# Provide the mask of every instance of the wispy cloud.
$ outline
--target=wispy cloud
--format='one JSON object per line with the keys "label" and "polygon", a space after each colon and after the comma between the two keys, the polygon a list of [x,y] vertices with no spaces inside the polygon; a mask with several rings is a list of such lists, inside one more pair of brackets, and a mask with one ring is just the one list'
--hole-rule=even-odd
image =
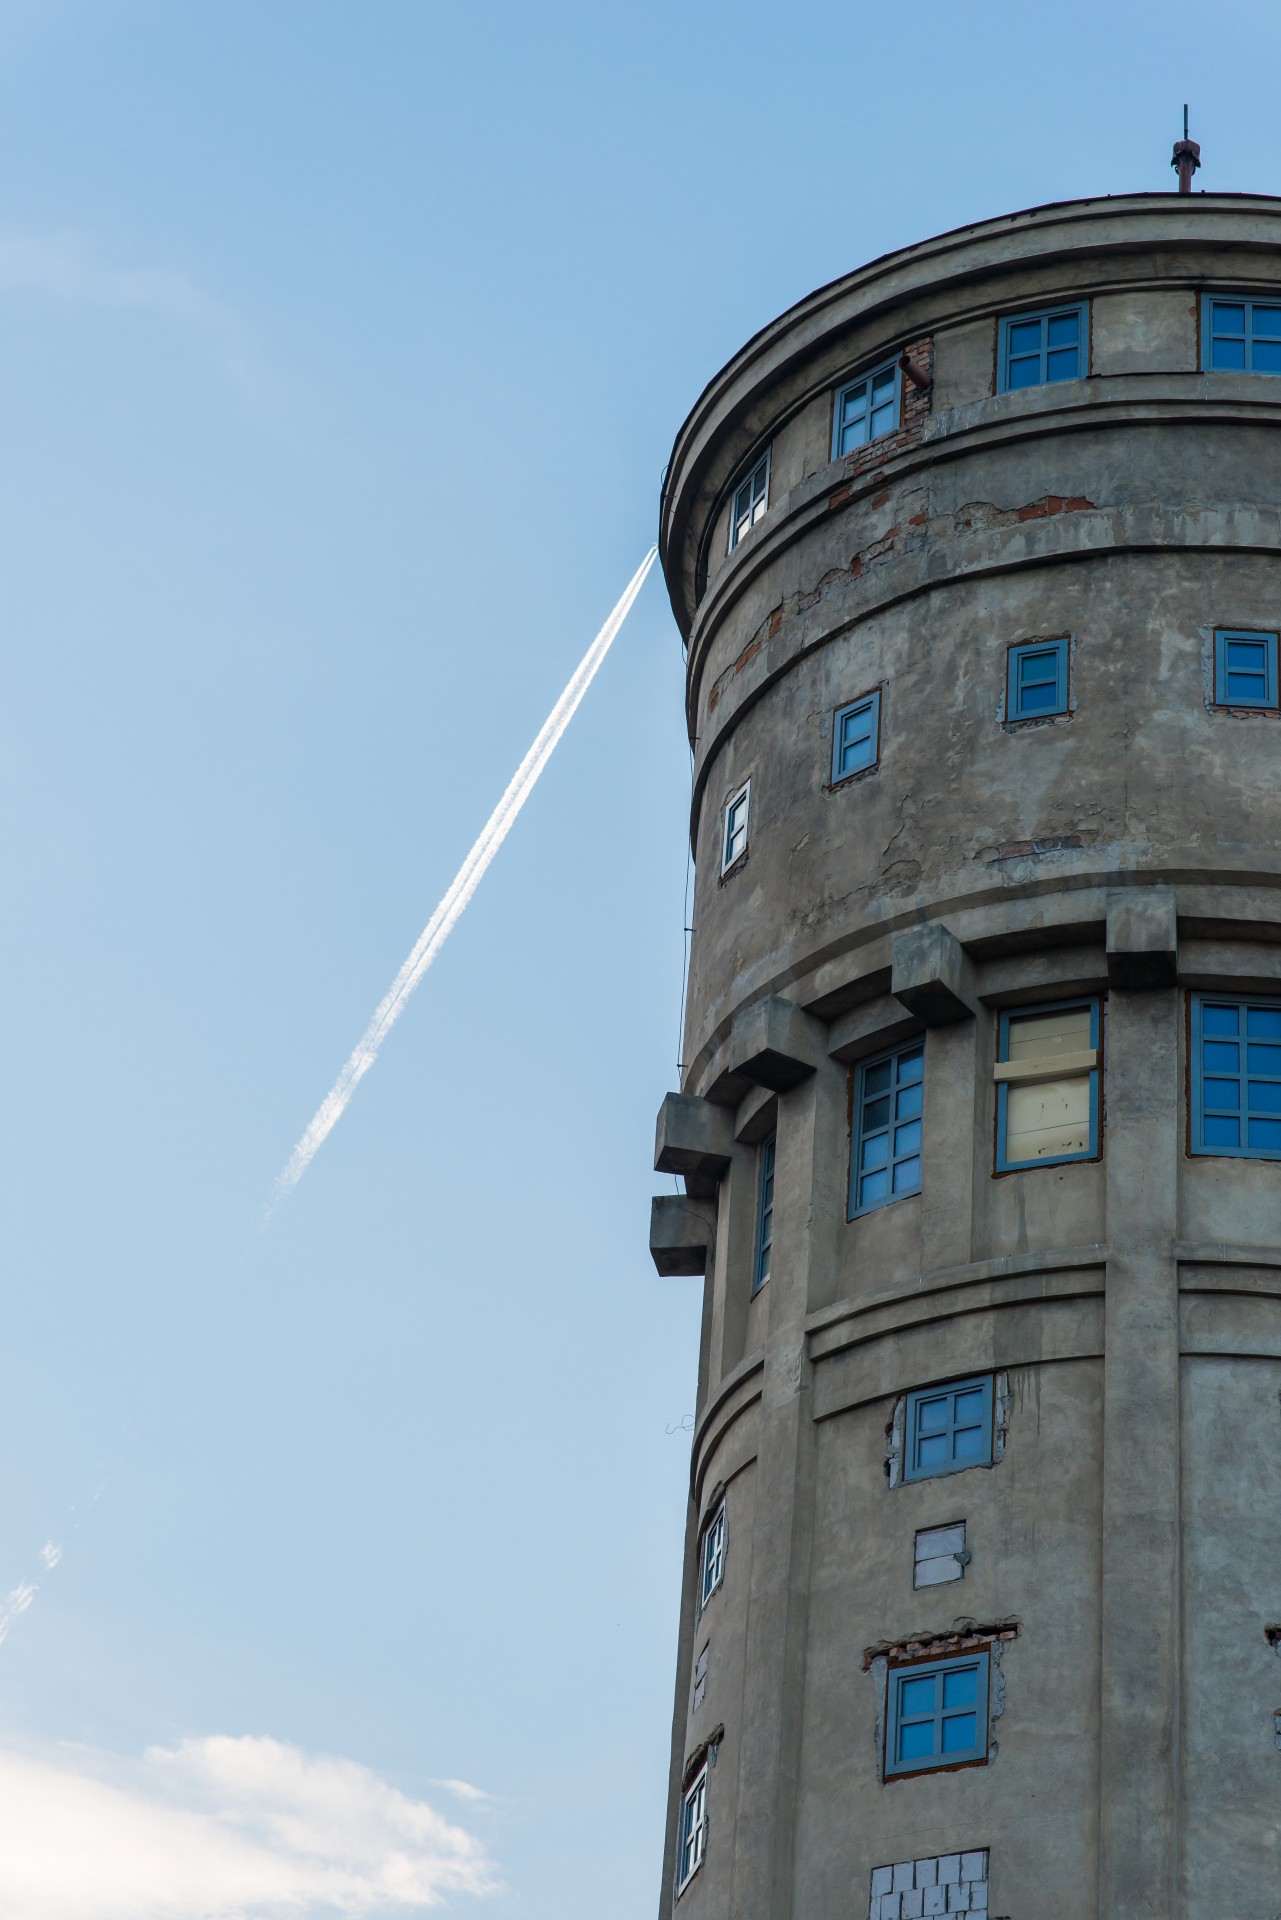
{"label": "wispy cloud", "polygon": [[497,1875],[480,1840],[362,1765],[344,1758],[310,1754],[272,1738],[215,1736],[149,1749],[139,1762],[78,1750],[50,1760],[0,1750],[0,1803],[5,1807],[5,1840],[0,1852],[0,1911],[7,1920],[273,1920],[361,1920],[426,1912],[454,1896],[482,1896],[497,1889]]}
{"label": "wispy cloud", "polygon": [[0,228],[0,292],[27,292],[74,304],[145,313],[180,325],[199,336],[241,387],[258,386],[262,376],[243,317],[179,271],[162,265],[124,265],[105,259],[84,237],[71,233],[36,234]]}

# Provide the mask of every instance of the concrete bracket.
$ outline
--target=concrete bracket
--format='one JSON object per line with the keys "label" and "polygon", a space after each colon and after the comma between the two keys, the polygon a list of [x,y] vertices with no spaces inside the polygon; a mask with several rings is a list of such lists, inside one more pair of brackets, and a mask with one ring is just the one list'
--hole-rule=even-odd
{"label": "concrete bracket", "polygon": [[714,1198],[717,1184],[730,1165],[733,1142],[733,1115],[726,1108],[692,1095],[668,1093],[657,1116],[654,1166],[656,1171],[685,1176],[687,1191],[699,1198]]}
{"label": "concrete bracket", "polygon": [[826,1058],[826,1030],[824,1024],[784,997],[773,994],[751,1004],[734,1020],[726,1050],[723,1069],[717,1086],[711,1090],[712,1097],[733,1098],[736,1104],[749,1084],[778,1092],[788,1091],[817,1070]]}
{"label": "concrete bracket", "polygon": [[649,1250],[656,1269],[663,1277],[701,1275],[706,1273],[715,1239],[716,1209],[714,1203],[692,1199],[686,1194],[654,1196],[651,1203]]}
{"label": "concrete bracket", "polygon": [[892,947],[891,994],[897,1001],[926,1026],[942,1026],[975,1017],[978,1005],[972,965],[956,937],[940,920],[904,930],[895,936]]}
{"label": "concrete bracket", "polygon": [[1143,886],[1110,893],[1107,900],[1106,949],[1109,985],[1125,990],[1151,990],[1174,986],[1177,974],[1177,925],[1176,898],[1172,889],[1156,886]]}

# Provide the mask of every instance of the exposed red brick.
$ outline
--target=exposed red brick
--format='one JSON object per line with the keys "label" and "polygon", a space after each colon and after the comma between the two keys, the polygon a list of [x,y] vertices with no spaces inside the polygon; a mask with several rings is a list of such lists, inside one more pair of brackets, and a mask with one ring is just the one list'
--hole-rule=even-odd
{"label": "exposed red brick", "polygon": [[771,638],[776,636],[780,630],[782,622],[783,609],[781,604],[771,612],[768,630],[768,636]]}

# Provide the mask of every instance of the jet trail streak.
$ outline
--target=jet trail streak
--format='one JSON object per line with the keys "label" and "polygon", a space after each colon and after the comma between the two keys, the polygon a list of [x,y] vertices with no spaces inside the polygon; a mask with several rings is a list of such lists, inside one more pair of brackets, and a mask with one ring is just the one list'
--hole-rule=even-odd
{"label": "jet trail streak", "polygon": [[360,1040],[298,1142],[276,1182],[266,1218],[294,1190],[318,1150],[341,1117],[356,1088],[377,1057],[385,1039],[471,899],[569,723],[623,623],[656,558],[657,548],[651,548],[585,655],[465,859],[459,871],[374,1014]]}

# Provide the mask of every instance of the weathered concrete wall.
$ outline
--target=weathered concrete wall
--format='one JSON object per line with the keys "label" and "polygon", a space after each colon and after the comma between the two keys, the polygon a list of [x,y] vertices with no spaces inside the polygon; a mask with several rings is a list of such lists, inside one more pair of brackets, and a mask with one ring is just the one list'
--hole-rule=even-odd
{"label": "weathered concrete wall", "polygon": [[[662,1914],[673,1909],[678,1796],[691,1758],[723,1727],[709,1776],[707,1858],[678,1902],[691,1920],[863,1920],[877,1867],[968,1852],[985,1854],[990,1912],[1017,1920],[1274,1920],[1281,1907],[1281,1523],[1281,1163],[1189,1154],[1189,996],[1198,989],[1281,995],[1281,713],[1231,713],[1214,705],[1213,629],[1281,629],[1281,378],[1200,371],[1200,294],[1281,287],[1281,201],[1172,194],[1043,208],[906,249],[821,290],[757,336],[709,386],[678,437],[663,505],[663,565],[688,650],[697,878],[683,1089],[728,1142],[699,1202],[717,1209],[709,1252]],[[1000,1012],[1082,995],[1102,1002],[1102,1128],[1097,1158],[997,1173],[995,1063]],[[953,1632],[988,1631],[1001,1694],[988,1765],[883,1781],[878,1751],[884,1650]],[[849,1219],[851,1078],[861,1060],[918,1036],[926,1049],[922,1191]],[[1004,1451],[992,1467],[892,1485],[885,1436],[905,1392],[975,1373],[1003,1381]],[[1068,298],[1089,302],[1089,375],[1014,395],[994,392],[1000,314]],[[843,379],[906,348],[934,374],[895,434],[832,463],[832,394]],[[1070,638],[1069,711],[1035,724],[1006,721],[1006,657],[1012,643]],[[830,784],[833,710],[877,688],[882,696],[879,760],[855,779]],[[958,1583],[913,1589],[914,1533],[964,1519],[971,1559]],[[772,1272],[752,1297],[760,1141],[777,1129]],[[724,1492],[731,1538],[725,1581],[700,1616],[695,1597],[700,1532]],[[769,443],[769,511],[731,553],[730,489]],[[747,856],[721,877],[722,808],[749,776],[753,800]],[[707,1695],[692,1709],[693,1666],[707,1647]]]}

